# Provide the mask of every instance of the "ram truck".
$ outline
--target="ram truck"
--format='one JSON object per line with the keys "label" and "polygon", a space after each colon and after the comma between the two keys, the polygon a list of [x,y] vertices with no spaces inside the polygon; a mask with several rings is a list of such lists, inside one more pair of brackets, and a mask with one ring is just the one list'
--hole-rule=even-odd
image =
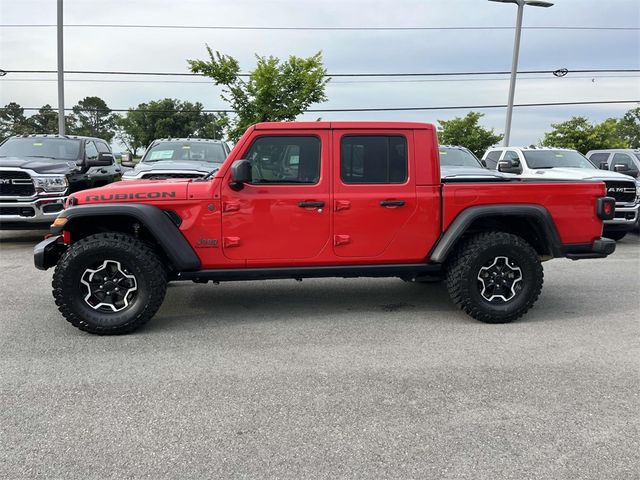
{"label": "ram truck", "polygon": [[506,323],[521,317],[537,300],[543,284],[542,262],[553,258],[603,258],[615,251],[615,241],[602,238],[603,220],[613,217],[615,200],[606,196],[604,182],[527,180],[489,173],[441,177],[436,129],[430,124],[390,122],[285,122],[256,124],[247,130],[223,164],[204,178],[121,182],[73,194],[51,227],[51,235],[34,248],[35,266],[44,270],[54,266],[53,295],[61,314],[74,326],[94,334],[119,334],[135,330],[151,318],[162,304],[168,281],[190,280],[195,282],[334,277],[396,277],[415,282],[444,280],[453,302],[471,317],[487,323]]}

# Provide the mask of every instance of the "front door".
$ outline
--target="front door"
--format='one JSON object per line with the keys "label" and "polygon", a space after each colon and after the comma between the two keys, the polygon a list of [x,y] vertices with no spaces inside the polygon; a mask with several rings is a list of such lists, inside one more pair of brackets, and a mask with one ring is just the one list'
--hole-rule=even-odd
{"label": "front door", "polygon": [[417,205],[415,185],[413,142],[413,132],[409,130],[381,130],[371,135],[371,130],[360,132],[356,130],[333,130],[334,170],[334,197],[333,201],[334,217],[333,245],[335,256],[346,257],[378,258],[392,261],[408,255],[401,247],[393,245],[394,239],[416,211]]}
{"label": "front door", "polygon": [[255,137],[240,157],[249,160],[252,165],[252,181],[236,191],[230,184],[229,171],[222,187],[222,225],[223,251],[226,257],[276,265],[279,260],[310,259],[318,255],[330,239],[330,184],[328,131],[308,131],[296,130],[295,134],[272,134]]}

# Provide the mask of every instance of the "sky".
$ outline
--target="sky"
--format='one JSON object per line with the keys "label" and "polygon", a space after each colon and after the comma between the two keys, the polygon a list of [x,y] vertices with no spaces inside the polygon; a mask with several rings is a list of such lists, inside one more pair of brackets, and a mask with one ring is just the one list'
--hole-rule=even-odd
{"label": "sky", "polygon": [[[65,70],[86,70],[188,72],[186,59],[206,58],[205,44],[239,59],[243,71],[250,71],[255,64],[254,54],[284,58],[293,55],[305,57],[321,51],[328,73],[510,71],[514,31],[510,29],[471,30],[331,31],[177,29],[66,27],[64,35]],[[78,24],[309,27],[513,27],[517,8],[513,5],[477,0],[245,0],[222,1],[206,0],[157,1],[147,0],[64,0],[64,24]],[[637,30],[523,30],[519,71],[569,69],[567,77],[556,78],[549,74],[520,76],[517,86],[515,104],[583,101],[640,100],[640,74],[587,74],[570,72],[581,69],[640,69],[640,0],[556,0],[552,8],[526,7],[523,26],[592,27],[631,27]],[[446,77],[354,78],[334,77],[325,90],[329,100],[312,108],[422,107],[506,104],[508,89],[508,76],[491,77]],[[103,83],[104,75],[66,75],[65,102],[69,108],[85,96],[100,96],[112,108],[128,108],[147,101],[168,97],[201,102],[207,108],[229,108],[220,97],[220,89],[202,78],[108,76],[108,80],[126,80],[122,82]],[[16,24],[56,24],[56,0],[0,0],[0,70],[56,69],[56,28],[9,27]],[[580,114],[595,122],[621,116],[636,105],[559,106],[514,109],[512,145],[536,144],[552,124]],[[25,107],[57,106],[56,76],[12,73],[0,78],[0,106],[13,101]],[[300,120],[401,120],[433,122],[465,115],[468,110],[305,113]],[[503,133],[506,108],[483,110],[482,124]]]}

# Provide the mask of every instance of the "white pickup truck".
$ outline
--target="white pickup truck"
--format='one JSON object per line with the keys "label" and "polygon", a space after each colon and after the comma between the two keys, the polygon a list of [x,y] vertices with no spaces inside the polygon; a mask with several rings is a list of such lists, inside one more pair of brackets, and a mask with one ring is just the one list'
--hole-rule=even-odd
{"label": "white pickup truck", "polygon": [[640,199],[637,185],[634,178],[620,173],[599,169],[584,156],[575,150],[556,148],[526,147],[493,147],[486,151],[483,158],[488,168],[497,170],[501,172],[515,174],[525,178],[556,180],[602,180],[607,186],[607,195],[616,199],[615,218],[604,222],[604,236],[616,240],[622,239],[627,233],[633,229],[637,221],[640,204]]}

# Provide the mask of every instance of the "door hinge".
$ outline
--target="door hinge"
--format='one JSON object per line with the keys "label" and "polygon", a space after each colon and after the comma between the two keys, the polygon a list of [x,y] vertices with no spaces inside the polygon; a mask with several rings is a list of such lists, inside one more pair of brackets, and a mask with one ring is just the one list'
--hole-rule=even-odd
{"label": "door hinge", "polygon": [[223,240],[223,247],[226,248],[236,247],[240,246],[240,237],[224,237]]}
{"label": "door hinge", "polygon": [[239,211],[240,209],[240,203],[238,202],[225,202],[223,205],[223,212],[225,213]]}
{"label": "door hinge", "polygon": [[349,244],[351,240],[349,235],[334,235],[334,246],[337,246]]}
{"label": "door hinge", "polygon": [[339,211],[346,210],[350,209],[351,205],[351,202],[347,200],[336,200],[334,206],[334,211],[338,212]]}

